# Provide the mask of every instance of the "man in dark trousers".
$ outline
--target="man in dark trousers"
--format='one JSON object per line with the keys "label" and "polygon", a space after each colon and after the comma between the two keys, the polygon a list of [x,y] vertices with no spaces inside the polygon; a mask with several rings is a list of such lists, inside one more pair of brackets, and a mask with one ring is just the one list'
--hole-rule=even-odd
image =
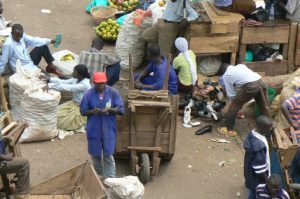
{"label": "man in dark trousers", "polygon": [[256,126],[257,128],[249,132],[244,141],[245,156],[244,159],[244,169],[245,185],[249,190],[249,194],[248,199],[256,199],[255,195],[256,191],[256,188],[259,184],[266,183],[268,178],[270,175],[270,164],[269,147],[268,142],[266,138],[270,134],[273,127],[272,120],[265,116],[259,116],[256,121]]}

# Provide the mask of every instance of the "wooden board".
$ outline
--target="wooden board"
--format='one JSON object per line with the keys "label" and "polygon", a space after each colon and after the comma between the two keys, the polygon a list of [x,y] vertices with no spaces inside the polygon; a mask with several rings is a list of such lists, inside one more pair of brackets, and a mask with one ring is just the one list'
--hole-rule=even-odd
{"label": "wooden board", "polygon": [[205,1],[201,2],[201,3],[206,13],[211,21],[211,33],[215,33],[219,34],[230,33],[234,32],[237,33],[239,32],[239,26],[240,22],[244,17],[240,14],[223,11],[217,8],[209,2]]}
{"label": "wooden board", "polygon": [[247,65],[249,68],[256,72],[264,72],[266,76],[271,76],[282,75],[287,74],[288,67],[287,63],[288,64],[287,60],[284,60],[280,62],[249,62],[245,63],[245,61],[243,64]]}
{"label": "wooden board", "polygon": [[220,53],[237,52],[238,48],[239,36],[237,35],[228,35],[226,36],[215,36],[205,37],[207,36],[199,37],[191,37],[190,40],[190,48],[194,53],[199,54]]}
{"label": "wooden board", "polygon": [[295,65],[299,66],[300,64],[300,24],[298,24],[297,31],[296,41],[295,54]]}
{"label": "wooden board", "polygon": [[241,42],[241,44],[253,44],[274,43],[288,43],[289,39],[289,32],[290,28],[289,24],[285,24],[287,25],[277,26],[273,26],[265,27],[267,26],[257,27],[250,27],[246,26],[242,27]]}

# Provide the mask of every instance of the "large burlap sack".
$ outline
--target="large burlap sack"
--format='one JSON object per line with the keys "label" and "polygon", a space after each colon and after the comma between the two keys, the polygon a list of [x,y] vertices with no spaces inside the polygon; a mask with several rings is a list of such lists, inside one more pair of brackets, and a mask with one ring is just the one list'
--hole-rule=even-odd
{"label": "large burlap sack", "polygon": [[24,131],[20,139],[20,142],[27,142],[34,141],[49,140],[57,136],[58,132],[57,127],[57,112],[58,106],[60,99],[60,92],[53,90],[49,90],[47,93],[40,88],[30,88],[25,90],[20,105],[20,120],[25,122],[29,125]]}
{"label": "large burlap sack", "polygon": [[16,73],[9,77],[9,97],[12,115],[14,120],[17,121],[20,119],[20,104],[24,91],[29,88],[34,87],[40,88],[46,85],[46,83],[42,81],[40,81],[38,77],[41,73],[40,70],[35,71],[37,72],[32,73],[24,70],[19,60],[17,60],[16,65]]}
{"label": "large burlap sack", "polygon": [[[78,64],[79,64],[79,56],[76,54],[68,50],[63,50],[56,52],[52,55],[54,58],[55,59],[53,63],[62,74],[68,77],[71,77],[73,72],[74,67]],[[74,58],[74,60],[66,61],[61,61],[61,58],[68,54],[71,54]]]}
{"label": "large burlap sack", "polygon": [[209,56],[201,56],[198,60],[197,58],[197,63],[198,69],[196,69],[202,73],[202,74],[207,76],[211,76],[215,75],[218,71],[222,62],[221,61],[221,56],[219,55],[211,55]]}
{"label": "large burlap sack", "polygon": [[140,26],[136,26],[134,23],[135,14],[136,10],[135,12],[128,14],[124,20],[123,24],[117,38],[115,49],[117,55],[121,58],[121,62],[120,64],[122,69],[124,70],[128,70],[129,68],[129,54],[133,55],[132,56],[132,64],[134,68],[138,67],[142,62],[143,61],[145,42],[141,37],[142,32],[148,28],[151,27],[152,23],[152,17],[145,17],[142,22]]}

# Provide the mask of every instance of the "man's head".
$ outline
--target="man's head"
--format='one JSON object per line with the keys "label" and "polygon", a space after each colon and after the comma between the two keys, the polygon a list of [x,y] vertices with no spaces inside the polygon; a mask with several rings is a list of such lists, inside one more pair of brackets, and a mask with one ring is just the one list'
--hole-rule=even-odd
{"label": "man's head", "polygon": [[281,177],[277,174],[272,174],[268,180],[267,185],[267,186],[269,193],[268,193],[271,197],[275,197],[278,193],[280,191]]}
{"label": "man's head", "polygon": [[151,60],[157,63],[159,63],[161,59],[160,50],[159,46],[155,44],[153,44],[149,46],[149,51],[151,59]]}
{"label": "man's head", "polygon": [[220,66],[219,70],[218,71],[217,75],[221,76],[224,75],[224,74],[226,71],[229,65],[228,63],[222,63]]}
{"label": "man's head", "polygon": [[94,72],[93,78],[93,82],[97,91],[100,93],[103,93],[105,90],[105,88],[107,80],[106,73],[104,72],[96,72],[95,74]]}
{"label": "man's head", "polygon": [[101,50],[103,49],[104,44],[103,40],[99,38],[94,38],[96,39],[93,39],[91,47],[94,48],[95,48],[100,51]]}
{"label": "man's head", "polygon": [[0,16],[3,12],[3,7],[2,0],[0,0]]}
{"label": "man's head", "polygon": [[267,135],[270,134],[273,127],[273,124],[271,119],[266,116],[259,116],[256,120],[257,131],[261,134],[263,135]]}
{"label": "man's head", "polygon": [[23,25],[18,24],[14,24],[12,27],[12,33],[11,31],[12,37],[16,42],[19,42],[23,36],[24,30],[22,26]]}

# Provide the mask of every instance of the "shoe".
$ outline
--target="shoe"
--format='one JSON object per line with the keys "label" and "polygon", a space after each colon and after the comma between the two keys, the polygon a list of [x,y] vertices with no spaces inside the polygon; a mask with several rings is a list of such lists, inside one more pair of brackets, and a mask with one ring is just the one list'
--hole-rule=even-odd
{"label": "shoe", "polygon": [[203,135],[204,134],[212,131],[212,125],[208,125],[206,126],[202,128],[201,128],[194,133],[197,135]]}
{"label": "shoe", "polygon": [[15,196],[14,194],[14,199],[30,199],[31,197],[31,195],[29,194],[16,194]]}
{"label": "shoe", "polygon": [[52,66],[48,65],[46,68],[46,72],[48,73],[52,73],[57,75],[58,77],[63,78],[64,78],[64,75],[55,68]]}

